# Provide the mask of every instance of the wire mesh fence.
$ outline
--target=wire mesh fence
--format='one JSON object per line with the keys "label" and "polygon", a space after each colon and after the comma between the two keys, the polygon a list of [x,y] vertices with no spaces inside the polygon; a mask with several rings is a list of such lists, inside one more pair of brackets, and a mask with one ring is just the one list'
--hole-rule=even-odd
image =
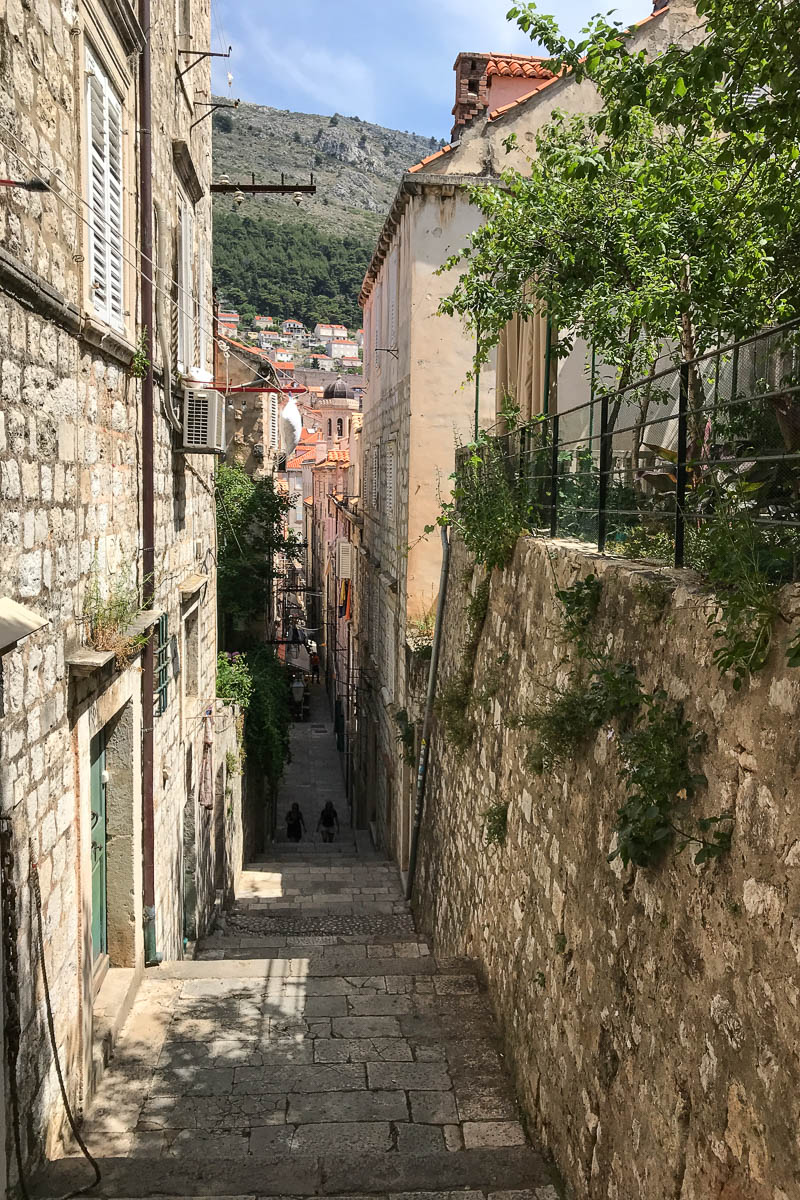
{"label": "wire mesh fence", "polygon": [[781,582],[800,577],[800,322],[793,322],[649,375],[618,391],[604,390],[587,402],[570,407],[569,396],[559,396],[559,410],[489,441],[479,463],[473,455],[474,484],[496,491],[497,469],[503,471],[524,527],[557,536],[576,537],[609,553],[703,568],[710,539],[731,538],[731,553],[758,555],[761,568]]}

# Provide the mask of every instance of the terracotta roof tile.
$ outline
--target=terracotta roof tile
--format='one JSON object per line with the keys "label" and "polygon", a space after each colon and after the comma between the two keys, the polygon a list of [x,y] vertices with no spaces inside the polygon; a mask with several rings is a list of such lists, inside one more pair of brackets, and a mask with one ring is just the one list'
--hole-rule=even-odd
{"label": "terracotta roof tile", "polygon": [[454,148],[450,143],[443,148],[424,158],[418,163],[408,168],[408,173],[413,173],[421,170],[431,162],[449,153]]}
{"label": "terracotta roof tile", "polygon": [[497,55],[489,59],[486,71],[487,77],[495,76],[537,78],[551,78],[553,73],[543,65],[548,59],[529,56]]}

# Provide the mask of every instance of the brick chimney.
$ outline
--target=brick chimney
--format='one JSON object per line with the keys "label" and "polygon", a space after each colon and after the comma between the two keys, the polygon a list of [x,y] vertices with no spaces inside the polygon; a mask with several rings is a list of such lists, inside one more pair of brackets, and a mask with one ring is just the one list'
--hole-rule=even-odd
{"label": "brick chimney", "polygon": [[462,129],[472,123],[476,115],[484,110],[488,105],[487,69],[490,55],[464,52],[459,54],[454,65],[456,76],[456,93],[455,102],[452,112],[454,120],[450,141],[457,141]]}
{"label": "brick chimney", "polygon": [[456,75],[456,100],[452,111],[454,120],[450,141],[457,141],[463,130],[488,109],[494,110],[528,95],[553,78],[553,74],[542,65],[545,60],[535,56],[512,54],[462,52],[453,64]]}

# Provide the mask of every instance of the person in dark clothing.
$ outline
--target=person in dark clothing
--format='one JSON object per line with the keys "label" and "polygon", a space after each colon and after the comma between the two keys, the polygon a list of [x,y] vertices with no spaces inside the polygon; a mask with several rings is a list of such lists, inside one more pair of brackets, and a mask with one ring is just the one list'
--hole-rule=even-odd
{"label": "person in dark clothing", "polygon": [[315,650],[310,656],[310,661],[312,682],[320,683],[320,659],[318,654]]}
{"label": "person in dark clothing", "polygon": [[323,842],[330,843],[334,841],[334,833],[338,834],[339,830],[338,814],[332,802],[328,801],[321,812],[317,827],[317,832],[321,832]]}
{"label": "person in dark clothing", "polygon": [[301,840],[302,834],[305,830],[304,820],[298,804],[294,803],[291,809],[286,815],[287,835],[288,839],[298,843]]}

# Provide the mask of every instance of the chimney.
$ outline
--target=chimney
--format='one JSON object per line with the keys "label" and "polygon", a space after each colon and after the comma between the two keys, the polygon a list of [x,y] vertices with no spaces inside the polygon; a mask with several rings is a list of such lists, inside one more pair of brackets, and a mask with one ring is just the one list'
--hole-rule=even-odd
{"label": "chimney", "polygon": [[454,106],[452,110],[454,122],[451,134],[451,141],[457,141],[463,128],[471,124],[475,117],[488,106],[487,68],[490,55],[463,52],[459,54],[454,65],[456,76],[456,94]]}

